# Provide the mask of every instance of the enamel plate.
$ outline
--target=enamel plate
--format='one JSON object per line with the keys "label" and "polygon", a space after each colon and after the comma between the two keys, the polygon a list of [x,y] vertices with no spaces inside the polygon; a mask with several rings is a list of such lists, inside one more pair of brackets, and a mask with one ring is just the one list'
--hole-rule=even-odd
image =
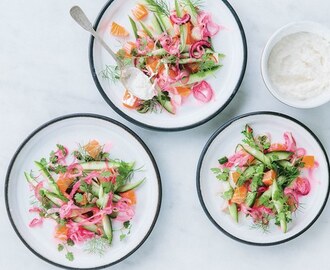
{"label": "enamel plate", "polygon": [[[208,78],[207,80],[213,88],[215,94],[213,99],[208,103],[201,103],[194,99],[192,95],[178,108],[175,115],[170,114],[164,110],[158,113],[151,113],[141,114],[136,111],[125,108],[122,104],[122,99],[124,92],[124,87],[119,83],[114,83],[101,77],[101,71],[105,69],[106,65],[113,65],[114,61],[106,51],[101,48],[100,44],[91,37],[90,50],[90,67],[95,83],[101,94],[106,101],[115,111],[128,120],[135,124],[148,128],[160,130],[181,130],[191,128],[204,123],[222,111],[235,95],[242,81],[245,70],[247,58],[247,52],[245,36],[243,29],[238,17],[233,9],[227,1],[215,0],[207,0],[203,2],[203,10],[211,13],[214,21],[221,26],[221,30],[216,36],[212,38],[215,51],[225,54],[225,58],[222,61],[223,66],[215,75]],[[130,1],[114,0],[107,3],[100,13],[95,23],[94,27],[110,46],[115,51],[119,50],[125,41],[129,40],[133,40],[133,34],[129,21],[128,16],[132,16],[131,11],[135,6],[138,1]],[[114,37],[110,33],[110,25],[115,21],[130,31],[130,35],[127,40]],[[170,1],[171,7],[174,7],[174,1]]]}
{"label": "enamel plate", "polygon": [[[45,261],[64,268],[81,269],[101,268],[112,265],[126,258],[140,247],[152,231],[159,213],[161,200],[161,182],[157,166],[153,157],[147,147],[139,137],[129,129],[116,121],[102,116],[89,114],[76,114],[57,118],[45,124],[32,133],[22,144],[15,154],[11,162],[7,173],[5,190],[7,211],[13,227],[21,240],[32,252]],[[44,221],[41,226],[30,228],[29,224],[36,214],[29,213],[31,192],[23,173],[34,169],[34,161],[44,157],[48,157],[51,150],[53,150],[56,144],[61,144],[66,146],[71,150],[76,148],[78,144],[85,144],[92,139],[96,139],[101,143],[111,142],[112,147],[110,151],[111,156],[128,162],[135,161],[137,168],[144,168],[134,174],[134,179],[141,179],[145,177],[146,181],[136,190],[137,202],[132,223],[131,233],[123,241],[119,240],[119,233],[115,232],[112,245],[108,248],[103,256],[89,254],[84,251],[84,246],[76,245],[70,248],[75,258],[73,262],[66,260],[64,251],[58,252],[56,243],[54,239],[55,223],[49,220]]]}
{"label": "enamel plate", "polygon": [[[240,116],[231,120],[216,131],[206,144],[200,158],[197,170],[197,188],[200,201],[206,214],[216,227],[226,234],[234,239],[245,243],[257,245],[275,245],[292,239],[298,236],[308,229],[316,220],[321,213],[327,201],[329,192],[329,162],[325,151],[322,145],[315,135],[305,126],[293,118],[278,113],[266,112],[257,112]],[[222,184],[215,177],[210,168],[217,167],[219,158],[233,154],[236,146],[242,140],[242,136],[241,132],[248,123],[253,129],[255,134],[271,134],[272,142],[283,142],[283,132],[291,132],[295,139],[298,147],[304,147],[310,155],[314,155],[319,166],[313,170],[313,175],[309,178],[311,185],[311,190],[309,194],[300,198],[301,206],[293,216],[293,221],[288,224],[288,230],[285,234],[275,225],[273,219],[266,234],[261,228],[255,228],[251,219],[247,219],[241,212],[239,216],[239,223],[235,223],[227,212],[223,210],[224,206],[224,200],[220,197]]]}

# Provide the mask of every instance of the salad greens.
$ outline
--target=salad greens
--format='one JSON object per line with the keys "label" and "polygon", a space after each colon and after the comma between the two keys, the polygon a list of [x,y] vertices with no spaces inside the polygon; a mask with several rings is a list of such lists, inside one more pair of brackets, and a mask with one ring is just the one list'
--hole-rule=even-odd
{"label": "salad greens", "polygon": [[272,219],[276,225],[279,225],[284,233],[288,231],[288,225],[292,220],[292,214],[298,209],[300,197],[308,195],[311,189],[310,182],[303,174],[307,170],[311,171],[318,167],[313,155],[307,155],[305,148],[298,147],[294,138],[290,132],[284,132],[284,143],[273,143],[269,134],[255,136],[252,128],[247,124],[242,132],[244,137],[242,143],[238,143],[234,155],[227,157],[223,157],[218,160],[219,166],[210,170],[215,174],[217,179],[223,183],[223,190],[222,197],[227,203],[227,208],[234,221],[239,222],[239,211],[251,218],[256,226],[266,229]]}
{"label": "salad greens", "polygon": [[119,237],[121,241],[129,234],[132,226],[131,220],[135,214],[134,210],[137,200],[135,191],[145,180],[132,181],[135,170],[135,162],[127,162],[111,158],[109,151],[96,140],[92,140],[87,144],[79,147],[71,153],[73,160],[70,164],[68,160],[70,153],[65,146],[57,144],[57,149],[50,152],[48,159],[44,158],[35,162],[38,172],[24,172],[26,179],[34,193],[35,201],[30,211],[39,215],[32,220],[29,226],[34,227],[42,224],[45,219],[55,221],[55,229],[54,236],[58,243],[58,252],[66,251],[65,257],[70,261],[74,260],[74,254],[70,251],[70,247],[77,244],[86,244],[85,252],[102,255],[112,242],[115,230],[114,225],[122,224],[119,230],[121,233]]}
{"label": "salad greens", "polygon": [[[214,50],[211,39],[220,31],[220,26],[213,22],[211,14],[202,10],[202,0],[175,0],[172,7],[166,0],[139,0],[132,12],[132,16],[127,16],[135,39],[124,42],[123,47],[117,51],[117,57],[127,65],[132,65],[143,71],[151,80],[154,89],[153,97],[146,100],[136,93],[134,94],[126,90],[122,98],[123,105],[127,108],[135,110],[140,113],[155,112],[162,108],[175,115],[177,107],[181,105],[191,96],[200,101],[206,103],[210,101],[214,94],[211,85],[204,80],[213,75],[222,67],[221,60],[224,55]],[[115,66],[106,66],[105,70],[101,72],[101,77],[114,81],[120,79],[119,69]],[[127,30],[116,22],[112,22],[110,33],[114,36],[124,38],[130,34]]]}

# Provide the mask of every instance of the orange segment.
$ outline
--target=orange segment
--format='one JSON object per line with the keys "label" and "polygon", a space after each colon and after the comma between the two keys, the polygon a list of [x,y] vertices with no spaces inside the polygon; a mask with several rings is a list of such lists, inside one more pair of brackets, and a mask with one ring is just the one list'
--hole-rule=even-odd
{"label": "orange segment", "polygon": [[136,195],[134,190],[129,190],[129,191],[121,193],[120,194],[121,197],[124,198],[131,200],[130,201],[129,205],[130,204],[131,205],[135,205],[136,203]]}
{"label": "orange segment", "polygon": [[120,25],[115,22],[112,22],[111,26],[111,30],[110,31],[112,35],[121,37],[128,36],[129,34],[129,33],[124,27]]}
{"label": "orange segment", "polygon": [[68,178],[64,178],[62,174],[57,181],[57,184],[59,188],[62,193],[66,193],[66,191],[72,183],[73,181],[73,179]]}
{"label": "orange segment", "polygon": [[130,109],[133,109],[138,107],[140,103],[138,98],[133,95],[128,91],[126,90],[123,97],[122,102],[124,106]]}
{"label": "orange segment", "polygon": [[234,183],[236,184],[241,174],[239,172],[235,171],[233,172],[231,172],[231,177]]}
{"label": "orange segment", "polygon": [[133,10],[132,9],[132,13],[137,20],[142,20],[146,18],[148,14],[148,12],[147,8],[143,5],[141,4],[137,4]]}
{"label": "orange segment", "polygon": [[66,225],[58,225],[55,230],[55,235],[53,236],[59,240],[63,241],[67,241],[68,237],[67,238],[68,231],[68,227],[67,229]]}
{"label": "orange segment", "polygon": [[231,203],[235,203],[239,204],[244,203],[245,200],[247,195],[248,189],[244,184],[243,186],[237,187],[235,188],[233,196],[231,199]]}
{"label": "orange segment", "polygon": [[155,72],[157,68],[157,67],[161,66],[159,64],[160,61],[158,57],[148,57],[146,62],[147,66],[148,67],[153,71],[151,72]]}
{"label": "orange segment", "polygon": [[315,159],[314,156],[309,156],[305,155],[307,156],[303,156],[302,161],[304,164],[304,168],[309,168],[307,169],[313,168],[315,163]]}
{"label": "orange segment", "polygon": [[187,29],[187,33],[186,44],[189,45],[193,44],[195,41],[191,34],[192,29],[193,27],[191,23],[189,22],[185,24]]}
{"label": "orange segment", "polygon": [[181,87],[176,87],[176,89],[178,93],[179,94],[183,97],[189,96],[191,92],[191,91],[190,87],[179,86]]}
{"label": "orange segment", "polygon": [[84,148],[89,155],[93,158],[95,159],[99,154],[101,152],[102,148],[98,141],[97,140],[93,140],[91,141],[87,144],[84,147]]}
{"label": "orange segment", "polygon": [[275,180],[276,176],[276,172],[274,170],[270,170],[265,173],[264,174],[262,181],[266,186],[268,186],[272,185],[274,180]]}

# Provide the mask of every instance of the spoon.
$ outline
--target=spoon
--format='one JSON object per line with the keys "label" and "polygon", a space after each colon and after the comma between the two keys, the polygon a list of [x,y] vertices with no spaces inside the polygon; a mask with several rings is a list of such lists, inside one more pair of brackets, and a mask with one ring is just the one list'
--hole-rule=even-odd
{"label": "spoon", "polygon": [[121,59],[119,59],[115,52],[111,49],[94,29],[91,23],[83,11],[79,6],[73,6],[70,10],[70,15],[80,26],[91,34],[115,60],[119,68],[120,72],[120,80],[123,85],[130,93],[139,98],[143,100],[151,99],[154,95],[154,85],[150,82],[150,78],[146,75],[139,69],[131,65],[124,65]]}

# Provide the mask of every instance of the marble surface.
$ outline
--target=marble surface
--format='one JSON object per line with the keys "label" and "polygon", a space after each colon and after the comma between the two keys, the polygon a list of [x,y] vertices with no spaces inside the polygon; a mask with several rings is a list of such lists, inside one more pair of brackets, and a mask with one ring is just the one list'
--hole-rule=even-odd
{"label": "marble surface", "polygon": [[330,26],[329,16],[330,2],[325,0],[263,0],[230,0],[240,17],[246,32],[249,56],[246,74],[239,92],[227,108],[218,116],[204,125],[191,130],[173,133],[149,131],[133,125],[116,114],[104,101],[96,89],[89,70],[88,61],[88,35],[79,29],[68,15],[68,11],[71,6],[78,3],[87,11],[89,17],[94,18],[106,1],[102,0],[32,0],[26,1],[0,0],[0,32],[1,36],[0,49],[0,160],[0,269],[57,269],[33,255],[19,240],[9,223],[5,209],[4,198],[4,180],[9,160],[20,143],[30,132],[48,120],[64,114],[80,112],[91,112],[105,115],[121,121],[140,135],[149,146],[159,165],[163,183],[163,199],[161,212],[156,226],[150,237],[142,247],[125,261],[111,268],[114,269],[184,269],[237,269],[240,265],[246,269],[326,269],[330,268],[327,259],[329,252],[330,230],[328,226],[330,219],[330,209],[328,205],[319,219],[306,233],[294,240],[282,245],[271,247],[257,247],[244,245],[229,238],[216,229],[208,220],[199,203],[195,187],[195,170],[200,153],[207,140],[214,131],[229,118],[247,112],[259,110],[269,110],[287,113],[301,121],[311,128],[323,143],[327,151],[330,151],[330,123],[327,119],[330,115],[330,103],[316,109],[304,110],[291,108],[274,99],[264,86],[260,73],[260,56],[267,39],[276,29],[285,24],[297,20],[311,20]]}

